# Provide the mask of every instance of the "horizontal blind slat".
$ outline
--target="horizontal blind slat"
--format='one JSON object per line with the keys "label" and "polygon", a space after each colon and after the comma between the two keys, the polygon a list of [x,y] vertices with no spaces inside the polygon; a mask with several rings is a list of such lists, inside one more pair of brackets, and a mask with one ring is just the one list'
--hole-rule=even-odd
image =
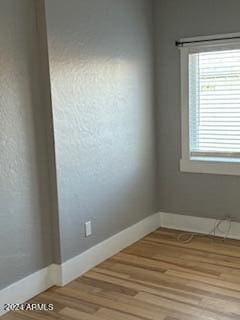
{"label": "horizontal blind slat", "polygon": [[197,151],[229,152],[231,153],[240,152],[240,50],[227,50],[207,52],[201,52],[197,54],[191,54],[189,62],[189,85],[190,93],[189,97],[190,107],[190,115],[189,119],[191,144],[189,149]]}

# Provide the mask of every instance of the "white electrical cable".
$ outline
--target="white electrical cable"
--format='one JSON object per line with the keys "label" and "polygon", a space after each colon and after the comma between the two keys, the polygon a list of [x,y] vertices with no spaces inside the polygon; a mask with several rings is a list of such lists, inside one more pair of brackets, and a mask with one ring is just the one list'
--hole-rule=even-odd
{"label": "white electrical cable", "polygon": [[[216,236],[216,232],[218,232],[218,234],[222,234],[224,235],[223,240],[224,242],[228,237],[231,230],[232,224],[232,223],[234,220],[234,218],[230,216],[226,216],[223,218],[215,221],[215,222],[214,226],[207,235],[208,236]],[[194,238],[196,236],[204,236],[204,235],[199,233],[195,233],[183,232],[184,233],[180,233],[177,238],[178,241],[186,244],[191,242]],[[224,232],[221,228],[221,226],[226,223],[229,224]]]}

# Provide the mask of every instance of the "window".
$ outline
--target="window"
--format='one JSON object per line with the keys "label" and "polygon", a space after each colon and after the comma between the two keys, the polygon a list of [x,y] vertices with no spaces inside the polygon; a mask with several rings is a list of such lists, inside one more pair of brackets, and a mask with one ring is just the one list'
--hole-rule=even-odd
{"label": "window", "polygon": [[181,63],[182,110],[182,158],[180,164],[181,171],[197,172],[204,173],[229,174],[240,175],[240,34],[217,36],[204,38],[184,39],[180,41]]}

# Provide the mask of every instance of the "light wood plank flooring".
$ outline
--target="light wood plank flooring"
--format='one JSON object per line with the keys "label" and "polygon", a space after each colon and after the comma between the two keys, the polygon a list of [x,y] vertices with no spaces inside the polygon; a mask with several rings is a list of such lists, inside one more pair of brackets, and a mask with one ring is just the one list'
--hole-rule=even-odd
{"label": "light wood plank flooring", "polygon": [[34,311],[10,313],[1,319],[8,320],[37,319],[94,320],[191,320],[221,320],[240,319],[240,241],[234,240],[228,240],[224,243],[219,237],[212,240],[207,237],[197,237],[189,244],[180,243],[175,239],[180,232],[166,229],[159,229],[88,272],[83,276],[63,288],[54,287],[36,297],[29,302],[34,303],[54,303],[55,311],[39,312]]}

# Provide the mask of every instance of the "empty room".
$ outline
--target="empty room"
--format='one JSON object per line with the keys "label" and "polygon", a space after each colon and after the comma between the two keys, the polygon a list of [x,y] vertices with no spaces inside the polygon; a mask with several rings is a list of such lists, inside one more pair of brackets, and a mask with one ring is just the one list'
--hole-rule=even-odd
{"label": "empty room", "polygon": [[11,320],[240,320],[240,15],[240,0],[0,0],[0,319]]}

